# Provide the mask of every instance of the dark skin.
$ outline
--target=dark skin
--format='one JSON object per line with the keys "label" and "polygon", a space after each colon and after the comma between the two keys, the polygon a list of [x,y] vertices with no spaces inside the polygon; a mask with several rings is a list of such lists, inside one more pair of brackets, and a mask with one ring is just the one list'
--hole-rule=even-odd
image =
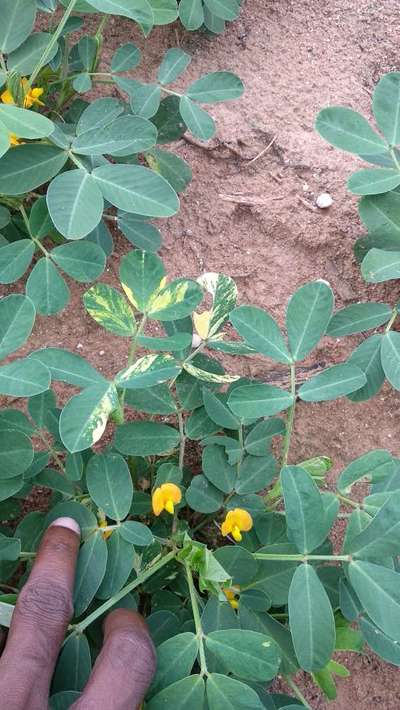
{"label": "dark skin", "polygon": [[[49,688],[60,648],[73,613],[72,599],[76,564],[80,540],[79,528],[73,519],[61,518],[53,523],[45,533],[34,565],[29,578],[18,598],[5,648],[0,659],[0,706],[9,710],[48,710]],[[151,682],[156,668],[155,652],[146,624],[140,615],[131,611],[120,609],[110,613],[105,620],[103,647],[97,659],[88,682],[80,698],[71,706],[71,710],[132,710],[140,705]]]}

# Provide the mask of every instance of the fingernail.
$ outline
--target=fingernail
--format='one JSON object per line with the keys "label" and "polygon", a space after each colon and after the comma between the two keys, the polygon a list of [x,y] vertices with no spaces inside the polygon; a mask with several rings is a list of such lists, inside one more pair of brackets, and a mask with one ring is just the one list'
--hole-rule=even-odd
{"label": "fingernail", "polygon": [[75,533],[80,536],[80,532],[81,533],[79,524],[77,523],[75,519],[68,517],[60,517],[53,521],[49,527],[56,526],[67,528]]}

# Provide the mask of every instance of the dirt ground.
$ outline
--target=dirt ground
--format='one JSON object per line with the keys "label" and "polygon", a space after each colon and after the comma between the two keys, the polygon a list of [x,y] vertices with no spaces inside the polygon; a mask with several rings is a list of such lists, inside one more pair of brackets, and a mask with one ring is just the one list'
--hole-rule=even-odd
{"label": "dirt ground", "polygon": [[[211,41],[199,33],[190,34],[175,28],[160,28],[153,33],[144,48],[147,75],[138,71],[137,77],[153,78],[165,48],[178,44],[193,55],[193,62],[179,85],[183,86],[203,73],[227,68],[238,73],[246,85],[246,95],[239,101],[212,107],[218,124],[218,136],[204,149],[181,140],[176,151],[193,165],[193,182],[183,196],[180,215],[159,224],[165,239],[161,254],[171,275],[196,277],[204,271],[225,271],[237,280],[241,302],[264,306],[281,322],[289,295],[306,281],[324,277],[332,284],[338,306],[369,298],[396,303],[400,295],[397,281],[383,287],[366,287],[352,255],[352,244],[362,232],[355,201],[345,189],[346,178],[356,165],[354,158],[331,148],[312,130],[316,111],[328,104],[344,104],[370,114],[371,90],[382,73],[400,69],[398,54],[400,14],[397,0],[302,0],[246,0],[240,18],[229,25],[225,34]],[[371,402],[356,405],[344,399],[331,404],[299,405],[292,454],[293,462],[321,453],[335,459],[335,475],[353,458],[369,449],[382,447],[400,456],[398,408],[398,396],[387,387]],[[84,289],[73,286],[73,300],[67,311],[51,320],[39,318],[28,348],[55,346],[77,350],[109,375],[124,367],[127,343],[104,333],[84,313],[79,300]],[[400,704],[400,677],[397,669],[370,655],[346,658],[353,677],[339,682],[338,699],[328,707],[370,710],[378,705],[385,710],[397,710]],[[326,340],[307,363],[324,367],[343,358],[359,341],[355,338],[340,341]],[[105,57],[111,57],[111,48],[132,39],[143,48],[143,40],[128,21],[112,19],[107,28]],[[230,371],[269,379],[271,363],[256,359],[242,361],[231,359],[226,363]],[[116,241],[116,253],[109,264],[108,281],[114,282],[121,254],[129,249],[121,236]],[[312,707],[321,710],[329,706],[308,681],[301,686]],[[335,200],[329,211],[315,208],[316,197],[327,190]],[[267,152],[252,165],[247,164],[275,139]]]}

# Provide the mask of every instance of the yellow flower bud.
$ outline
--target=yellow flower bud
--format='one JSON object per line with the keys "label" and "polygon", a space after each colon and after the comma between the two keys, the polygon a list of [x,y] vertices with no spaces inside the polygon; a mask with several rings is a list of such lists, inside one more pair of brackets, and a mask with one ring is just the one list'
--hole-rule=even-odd
{"label": "yellow flower bud", "polygon": [[245,510],[240,508],[236,508],[228,512],[225,519],[222,524],[221,529],[222,535],[225,536],[231,535],[237,543],[242,541],[242,532],[246,532],[250,531],[253,525],[253,521],[251,515]]}

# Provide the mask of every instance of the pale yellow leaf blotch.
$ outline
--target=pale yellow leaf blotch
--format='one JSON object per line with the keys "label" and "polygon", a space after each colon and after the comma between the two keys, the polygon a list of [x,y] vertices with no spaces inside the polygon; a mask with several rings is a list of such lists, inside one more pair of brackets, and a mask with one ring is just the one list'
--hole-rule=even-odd
{"label": "pale yellow leaf blotch", "polygon": [[199,314],[195,312],[193,314],[193,321],[196,331],[202,340],[206,340],[208,336],[209,330],[210,320],[212,315],[212,311],[204,311],[203,313]]}
{"label": "pale yellow leaf blotch", "polygon": [[131,289],[125,284],[121,282],[122,287],[128,299],[133,306],[138,310],[139,310],[137,302],[135,298]]}

